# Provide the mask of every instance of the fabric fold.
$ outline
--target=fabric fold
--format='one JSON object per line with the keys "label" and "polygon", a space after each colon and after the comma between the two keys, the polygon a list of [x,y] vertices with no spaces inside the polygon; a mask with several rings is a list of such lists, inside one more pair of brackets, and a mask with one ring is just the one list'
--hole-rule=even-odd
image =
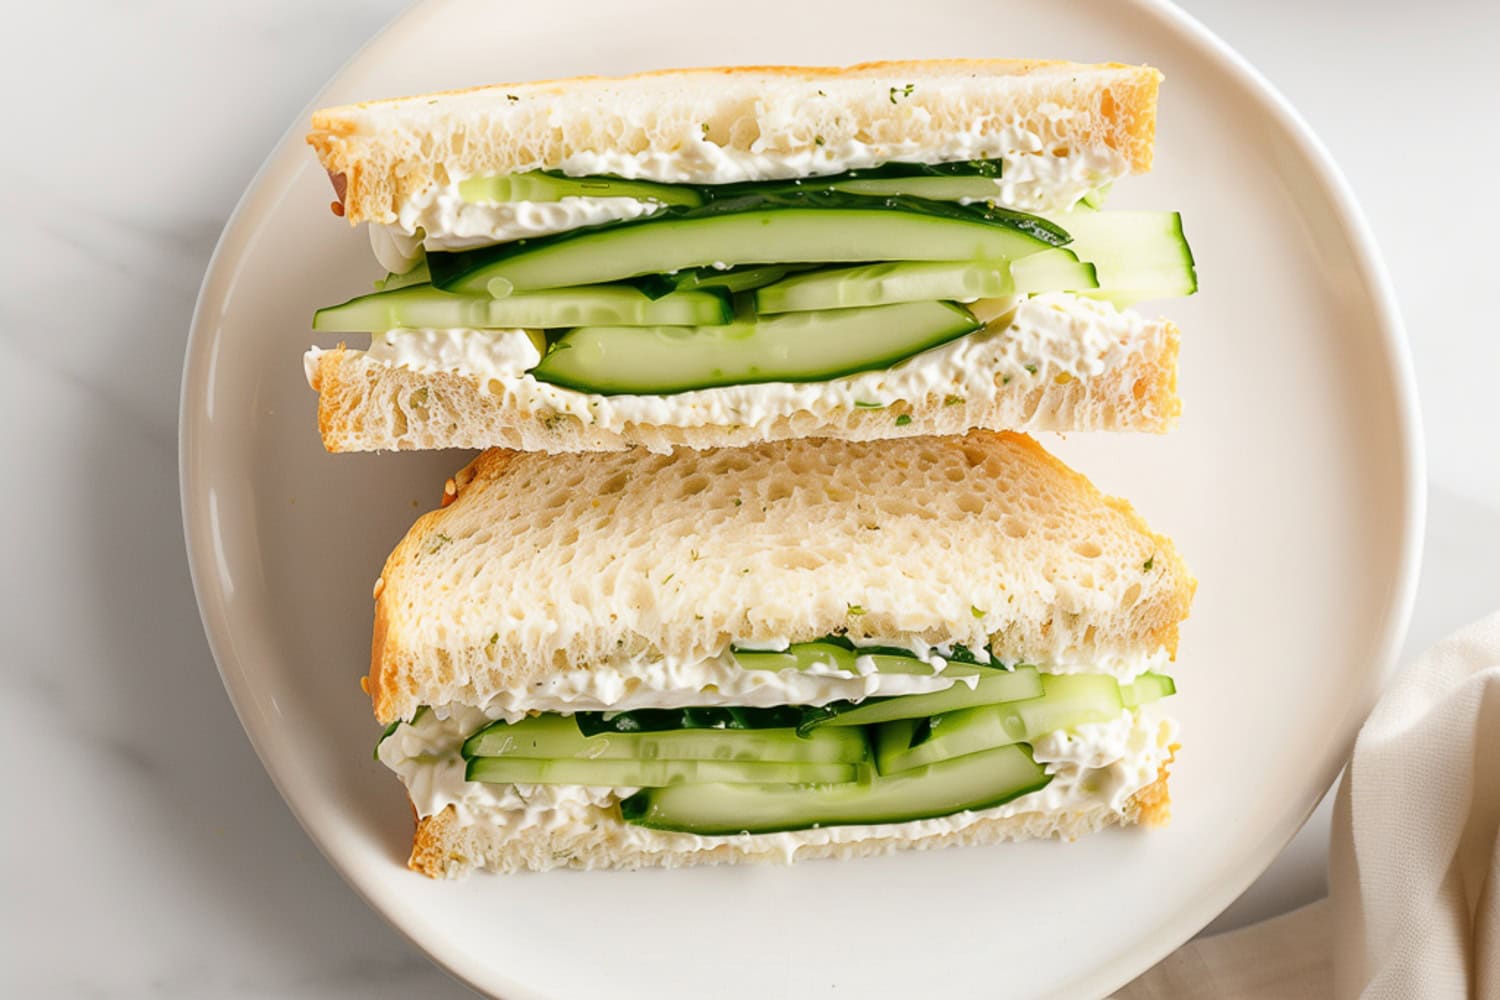
{"label": "fabric fold", "polygon": [[1312,997],[1429,998],[1500,998],[1500,613],[1495,613],[1441,642],[1398,674],[1361,730],[1336,799],[1330,847],[1330,898],[1250,927],[1189,943],[1115,995],[1125,1000],[1211,996],[1239,1000]]}

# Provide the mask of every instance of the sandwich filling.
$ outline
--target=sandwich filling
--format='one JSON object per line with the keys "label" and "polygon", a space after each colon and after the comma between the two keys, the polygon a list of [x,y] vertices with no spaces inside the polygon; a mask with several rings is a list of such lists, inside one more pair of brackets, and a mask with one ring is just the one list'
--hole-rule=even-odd
{"label": "sandwich filling", "polygon": [[1176,690],[1164,673],[1165,653],[1100,665],[1103,669],[1009,665],[958,644],[892,643],[858,645],[832,635],[821,641],[750,649],[732,646],[717,658],[691,665],[659,661],[564,672],[539,689],[497,692],[484,706],[434,705],[387,729],[375,755],[401,777],[420,817],[452,809],[461,824],[480,823],[516,836],[528,830],[603,830],[641,849],[708,849],[728,838],[745,847],[772,849],[792,861],[800,846],[951,833],[988,818],[1128,815],[1134,796],[1157,780],[1172,752],[1177,728],[1154,704]]}
{"label": "sandwich filling", "polygon": [[392,226],[372,227],[372,246],[391,272],[374,293],[317,312],[315,330],[371,333],[370,363],[465,375],[530,412],[561,414],[613,428],[640,421],[689,425],[751,422],[758,416],[994,396],[1018,378],[1048,382],[1095,378],[1161,354],[1169,326],[1142,320],[1118,308],[1143,299],[1190,294],[1197,288],[1192,258],[1176,212],[1099,211],[1103,187],[1127,169],[1115,150],[1044,150],[1035,135],[967,136],[944,155],[901,159],[903,150],[874,146],[732,162],[728,150],[684,146],[673,163],[602,154],[551,171],[455,179],[412,198]]}
{"label": "sandwich filling", "polygon": [[[607,150],[576,157],[560,166],[560,173],[576,177],[607,177],[675,185],[714,186],[836,175],[895,162],[929,165],[978,160],[993,161],[1000,166],[990,185],[971,193],[964,201],[990,200],[1021,211],[1066,212],[1083,199],[1131,172],[1124,153],[1104,145],[1080,149],[1052,149],[1043,137],[1025,128],[1009,126],[995,133],[958,133],[938,150],[867,143],[851,136],[836,145],[825,141],[799,153],[745,152],[718,144],[692,129],[672,152],[628,152]],[[400,274],[419,264],[426,250],[460,250],[652,215],[660,206],[649,198],[565,196],[556,200],[488,202],[465,198],[461,178],[420,191],[400,205],[395,224],[370,226],[371,245],[379,262],[391,272]]]}

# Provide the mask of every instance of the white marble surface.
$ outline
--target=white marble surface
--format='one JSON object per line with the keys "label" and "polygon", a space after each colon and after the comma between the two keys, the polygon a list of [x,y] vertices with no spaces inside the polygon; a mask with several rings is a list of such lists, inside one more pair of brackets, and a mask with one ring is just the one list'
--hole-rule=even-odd
{"label": "white marble surface", "polygon": [[[220,229],[263,156],[314,92],[363,41],[404,5],[394,0],[123,5],[95,1],[8,8],[0,85],[8,95],[0,122],[13,139],[0,153],[0,337],[0,420],[5,446],[4,580],[0,635],[7,673],[0,701],[0,753],[12,782],[0,835],[0,994],[8,996],[356,997],[467,996],[372,914],[315,851],[263,773],[223,693],[199,625],[185,564],[177,500],[176,417],[181,357],[196,289]],[[1427,551],[1408,653],[1500,603],[1500,412],[1495,389],[1500,353],[1490,278],[1496,210],[1493,40],[1500,37],[1500,6],[1476,0],[1435,3],[1192,0],[1188,8],[1262,69],[1300,108],[1343,166],[1384,249],[1411,335],[1425,418],[1431,480]],[[1268,873],[1214,925],[1226,928],[1289,908],[1323,892],[1327,809],[1321,811]]]}

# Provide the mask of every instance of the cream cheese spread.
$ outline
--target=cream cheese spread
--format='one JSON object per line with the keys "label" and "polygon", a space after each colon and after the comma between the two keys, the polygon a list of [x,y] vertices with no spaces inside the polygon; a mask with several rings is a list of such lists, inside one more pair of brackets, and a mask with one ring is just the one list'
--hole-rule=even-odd
{"label": "cream cheese spread", "polygon": [[558,233],[602,223],[634,219],[659,211],[661,204],[632,198],[565,197],[555,202],[470,203],[460,198],[457,182],[430,190],[403,205],[395,225],[369,225],[373,254],[392,273],[403,273],[421,259],[421,250],[461,250],[494,243]]}
{"label": "cream cheese spread", "polygon": [[[1128,157],[1107,146],[1061,151],[1048,148],[1041,135],[1015,126],[994,131],[954,133],[938,145],[907,143],[865,143],[853,137],[793,152],[758,149],[746,151],[720,146],[692,127],[673,151],[631,152],[609,150],[577,155],[559,166],[571,176],[607,175],[660,182],[708,185],[828,175],[892,162],[939,163],[974,159],[999,159],[1003,163],[994,201],[1006,207],[1029,212],[1053,212],[1069,210],[1084,195],[1129,173]],[[460,176],[412,195],[400,208],[394,225],[371,225],[372,249],[385,268],[400,274],[418,260],[417,249],[452,250],[560,232],[603,222],[637,218],[660,209],[657,203],[631,198],[568,197],[552,202],[469,203],[459,195]],[[1073,113],[1058,106],[1056,117]]]}
{"label": "cream cheese spread", "polygon": [[371,360],[424,373],[441,372],[461,372],[486,381],[525,378],[527,372],[541,362],[540,334],[518,329],[490,330],[397,330],[374,334],[371,347],[366,356]]}
{"label": "cream cheese spread", "polygon": [[[883,407],[902,402],[918,404],[935,396],[975,404],[990,404],[1016,380],[1034,380],[1037,384],[1097,377],[1159,352],[1169,327],[1113,305],[1067,293],[1046,293],[1015,302],[992,300],[972,304],[981,315],[993,317],[983,329],[920,353],[892,367],[821,382],[734,385],[663,395],[596,395],[541,382],[523,373],[535,347],[521,331],[394,330],[377,336],[367,360],[425,371],[447,371],[476,379],[505,406],[521,415],[570,416],[589,426],[618,433],[640,423],[684,427],[769,425],[777,419],[805,411],[827,417],[860,407]],[[307,358],[310,372],[320,351],[314,348]]]}

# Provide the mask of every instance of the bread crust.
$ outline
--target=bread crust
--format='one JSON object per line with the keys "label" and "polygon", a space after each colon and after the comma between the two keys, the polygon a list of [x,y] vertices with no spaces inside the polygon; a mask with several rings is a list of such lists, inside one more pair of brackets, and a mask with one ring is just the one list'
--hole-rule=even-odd
{"label": "bread crust", "polygon": [[1003,818],[985,818],[958,830],[931,835],[837,843],[800,845],[790,859],[778,849],[747,847],[738,837],[701,838],[718,842],[704,848],[695,836],[649,851],[631,847],[617,834],[625,825],[614,809],[600,818],[599,828],[581,836],[561,838],[542,828],[527,829],[509,840],[485,835],[483,828],[464,827],[452,806],[417,822],[408,868],[433,879],[462,877],[477,868],[506,873],[561,868],[590,869],[627,869],[735,863],[783,863],[821,858],[850,858],[888,854],[900,850],[983,845],[1041,837],[1071,840],[1111,825],[1161,827],[1170,820],[1169,772],[1177,748],[1174,744],[1155,781],[1135,794],[1120,814],[1102,806],[1089,810],[1053,814],[1029,813]]}
{"label": "bread crust", "polygon": [[[496,690],[518,690],[568,668],[591,669],[609,656],[700,658],[717,654],[732,638],[755,639],[752,627],[797,643],[851,627],[844,603],[784,606],[784,588],[820,586],[802,570],[781,565],[760,518],[858,517],[862,527],[887,528],[885,535],[833,525],[800,544],[854,560],[838,577],[843,587],[856,572],[871,577],[857,585],[889,607],[861,608],[857,625],[874,636],[902,634],[918,613],[933,631],[972,628],[1004,658],[1084,658],[1174,650],[1197,584],[1170,540],[1154,532],[1126,501],[1107,497],[1026,435],[975,431],[963,437],[910,439],[876,448],[844,442],[786,442],[739,452],[678,453],[648,462],[640,453],[557,458],[493,448],[480,454],[453,479],[452,503],[422,516],[389,557],[378,583],[368,691],[379,722],[411,717],[420,704],[485,703]],[[655,579],[629,578],[629,605],[594,595],[582,607],[558,606],[511,564],[492,538],[500,530],[533,569],[559,559],[588,586],[591,558],[621,572],[604,536],[647,516],[698,525],[704,559],[675,554],[680,538],[636,533],[633,549],[650,548]],[[946,551],[958,533],[968,558],[999,560],[992,566],[965,574],[962,597],[943,584],[933,594],[962,604],[962,613],[897,607],[890,577],[863,567],[883,552],[877,539],[902,537],[918,552]],[[747,463],[737,477],[801,467],[805,491],[771,516],[708,492],[670,493],[720,461]],[[952,520],[937,524],[922,515],[873,509],[857,514],[853,501],[820,498],[840,482],[819,461],[866,483],[880,476],[903,475],[914,498],[927,488],[926,514],[939,505]],[[499,590],[464,602],[470,621],[432,637],[433,604],[459,572],[469,588],[478,572],[508,573]],[[507,526],[539,517],[572,527],[568,547],[547,550]],[[744,544],[766,560],[756,577],[720,575],[719,550]],[[571,483],[542,516],[529,512],[534,478]],[[1002,521],[982,517],[980,495],[1003,489],[1023,490],[1020,499],[989,503],[1006,507]],[[692,621],[672,618],[678,595],[657,579],[668,570],[689,593]],[[1051,560],[1044,581],[1035,577],[1034,559]],[[692,597],[715,589],[713,609]],[[571,631],[559,638],[553,625],[565,618]],[[612,506],[599,507],[600,481]],[[466,531],[483,539],[465,550]],[[982,620],[971,600],[991,609]]]}
{"label": "bread crust", "polygon": [[[1148,171],[1152,163],[1157,93],[1162,74],[1153,68],[1115,63],[1083,64],[1049,60],[949,59],[869,62],[843,67],[750,66],[660,70],[619,77],[586,76],[526,83],[507,83],[327,108],[314,113],[307,138],[338,190],[342,213],[349,222],[394,222],[399,206],[415,194],[455,176],[554,168],[575,153],[597,151],[574,145],[566,133],[590,111],[579,108],[557,117],[553,105],[588,87],[609,87],[616,98],[662,82],[698,83],[705,98],[751,83],[878,79],[896,81],[944,79],[968,84],[1034,78],[1051,86],[1038,94],[1015,98],[1018,112],[1034,116],[1041,104],[1076,108],[1086,113],[1050,137],[1067,145],[1106,146],[1119,151],[1134,172]],[[499,129],[519,136],[519,147],[502,155],[485,144]],[[729,148],[750,147],[760,133],[757,128],[722,143]],[[725,94],[726,101],[743,105],[754,99],[753,89]],[[524,106],[532,97],[548,102],[541,119]],[[648,148],[668,151],[667,139]],[[431,133],[420,141],[414,136],[425,128]],[[811,132],[800,140],[803,146],[814,141]],[[800,151],[793,145],[780,151],[790,154]],[[404,120],[414,112],[419,121]]]}
{"label": "bread crust", "polygon": [[318,354],[310,383],[319,394],[318,427],[324,446],[330,452],[500,447],[543,452],[617,451],[639,446],[662,452],[680,446],[704,449],[804,437],[868,440],[962,433],[975,428],[1031,432],[1108,430],[1163,433],[1175,426],[1182,407],[1177,392],[1180,332],[1166,320],[1158,352],[1139,355],[1132,362],[1099,376],[1062,382],[1009,381],[996,373],[997,396],[956,398],[940,393],[878,409],[853,408],[824,415],[802,409],[750,425],[685,427],[641,422],[610,430],[546,408],[529,410],[479,379],[451,372],[424,373],[369,360],[365,354],[342,347]]}

